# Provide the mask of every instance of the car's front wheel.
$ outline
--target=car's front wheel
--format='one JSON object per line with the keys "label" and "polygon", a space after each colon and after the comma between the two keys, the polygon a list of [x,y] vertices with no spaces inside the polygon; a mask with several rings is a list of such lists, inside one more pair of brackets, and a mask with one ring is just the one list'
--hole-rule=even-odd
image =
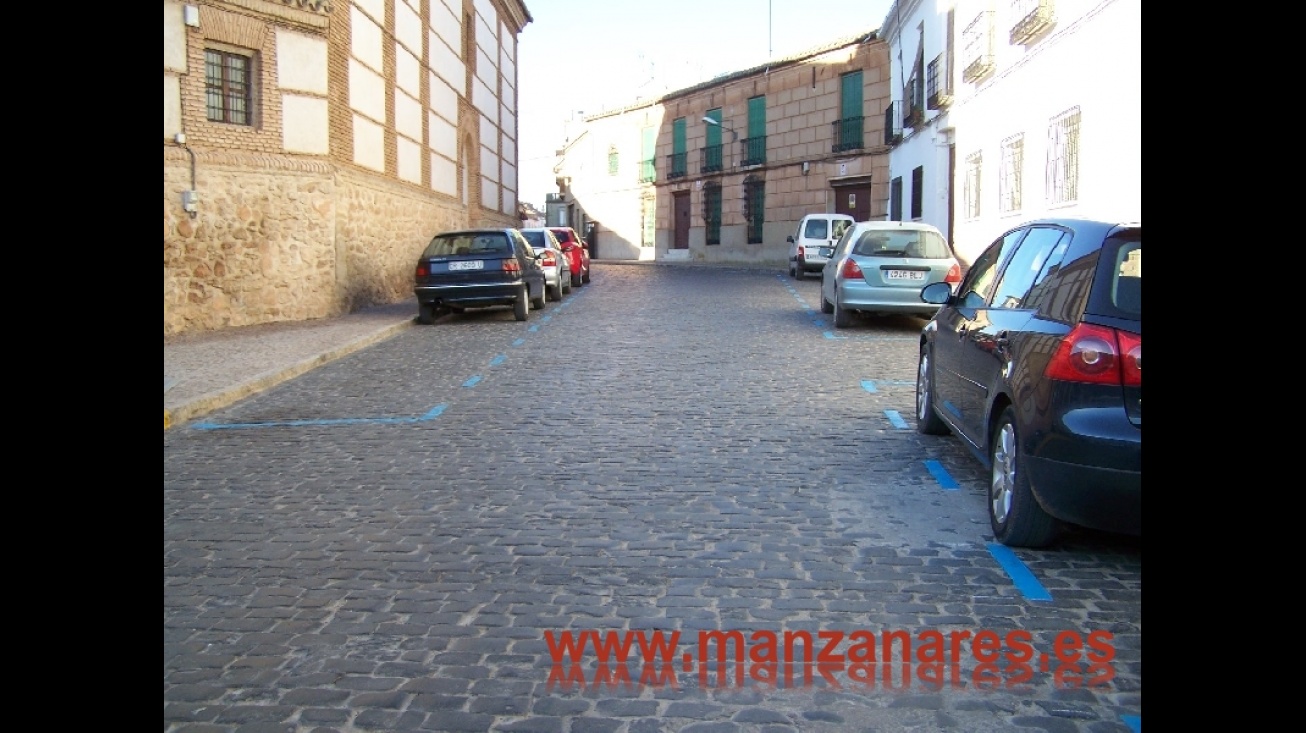
{"label": "car's front wheel", "polygon": [[928,435],[946,435],[949,431],[947,426],[938,415],[933,405],[934,395],[934,369],[929,348],[923,345],[920,351],[916,389],[916,414],[917,432]]}
{"label": "car's front wheel", "polygon": [[514,316],[517,321],[526,321],[529,316],[529,290],[527,285],[523,284],[520,292],[514,303]]}
{"label": "car's front wheel", "polygon": [[1034,496],[1022,463],[1021,450],[1016,426],[1014,409],[1009,405],[1002,412],[993,433],[990,455],[992,471],[988,502],[991,525],[995,538],[1004,545],[1035,548],[1049,546],[1059,534],[1059,523],[1041,507]]}

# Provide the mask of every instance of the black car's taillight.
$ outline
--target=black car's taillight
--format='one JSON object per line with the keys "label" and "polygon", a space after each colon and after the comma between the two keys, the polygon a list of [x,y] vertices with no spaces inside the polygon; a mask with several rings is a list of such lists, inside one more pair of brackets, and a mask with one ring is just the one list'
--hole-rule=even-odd
{"label": "black car's taillight", "polygon": [[430,275],[430,271],[428,263],[424,262],[420,262],[416,268],[416,278],[425,278]]}
{"label": "black car's taillight", "polygon": [[1063,340],[1045,369],[1047,378],[1066,381],[1113,385],[1141,386],[1141,335],[1097,325],[1078,324]]}

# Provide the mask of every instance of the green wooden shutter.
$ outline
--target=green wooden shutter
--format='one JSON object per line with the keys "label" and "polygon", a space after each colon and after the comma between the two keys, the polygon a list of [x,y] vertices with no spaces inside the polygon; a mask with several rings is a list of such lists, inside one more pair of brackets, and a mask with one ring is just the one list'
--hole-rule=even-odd
{"label": "green wooden shutter", "polygon": [[719,124],[715,125],[704,123],[706,126],[706,147],[720,146],[722,137],[720,124],[722,121],[722,112],[721,108],[715,108],[707,112],[705,116],[714,120]]}
{"label": "green wooden shutter", "polygon": [[651,127],[642,128],[641,155],[641,166],[640,181],[649,182],[655,180],[655,157],[656,153],[655,138],[655,129]]}
{"label": "green wooden shutter", "polygon": [[684,118],[678,118],[673,123],[673,154],[682,154],[686,152],[686,123]]}
{"label": "green wooden shutter", "polygon": [[863,98],[862,71],[847,73],[841,77],[839,150],[862,148],[862,122],[863,110],[862,106]]}
{"label": "green wooden shutter", "polygon": [[747,136],[750,138],[760,138],[766,136],[766,112],[765,97],[760,96],[748,99],[748,131]]}

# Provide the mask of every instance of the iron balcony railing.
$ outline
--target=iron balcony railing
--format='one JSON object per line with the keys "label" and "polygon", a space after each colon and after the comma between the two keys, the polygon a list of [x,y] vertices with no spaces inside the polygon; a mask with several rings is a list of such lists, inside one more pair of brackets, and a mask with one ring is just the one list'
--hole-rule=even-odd
{"label": "iron balcony railing", "polygon": [[849,150],[862,149],[864,145],[863,137],[864,125],[864,116],[842,118],[832,123],[832,152],[840,152]]}
{"label": "iron balcony railing", "polygon": [[901,140],[903,134],[901,116],[901,102],[897,101],[893,101],[885,108],[884,131],[884,145],[894,145]]}
{"label": "iron balcony railing", "polygon": [[701,149],[702,153],[702,160],[701,173],[719,172],[723,170],[723,145],[719,143],[714,145],[709,145]]}
{"label": "iron balcony railing", "polygon": [[766,163],[766,143],[767,137],[763,135],[743,139],[740,143],[742,160],[741,165],[746,166],[760,165]]}
{"label": "iron balcony railing", "polygon": [[687,153],[674,153],[667,156],[668,178],[675,178],[687,175]]}
{"label": "iron balcony railing", "polygon": [[951,80],[947,71],[947,58],[942,52],[927,66],[926,87],[927,104],[928,108],[937,110],[945,108],[950,104],[952,95],[951,90]]}

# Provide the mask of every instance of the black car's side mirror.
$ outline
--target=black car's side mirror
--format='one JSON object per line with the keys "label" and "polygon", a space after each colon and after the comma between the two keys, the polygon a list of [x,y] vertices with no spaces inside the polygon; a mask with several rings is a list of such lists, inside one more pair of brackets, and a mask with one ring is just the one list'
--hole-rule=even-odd
{"label": "black car's side mirror", "polygon": [[786,237],[786,242],[791,244],[795,241],[792,235]]}
{"label": "black car's side mirror", "polygon": [[921,290],[920,297],[923,302],[936,305],[943,305],[947,304],[952,295],[952,288],[951,284],[944,282],[937,282],[926,286]]}

